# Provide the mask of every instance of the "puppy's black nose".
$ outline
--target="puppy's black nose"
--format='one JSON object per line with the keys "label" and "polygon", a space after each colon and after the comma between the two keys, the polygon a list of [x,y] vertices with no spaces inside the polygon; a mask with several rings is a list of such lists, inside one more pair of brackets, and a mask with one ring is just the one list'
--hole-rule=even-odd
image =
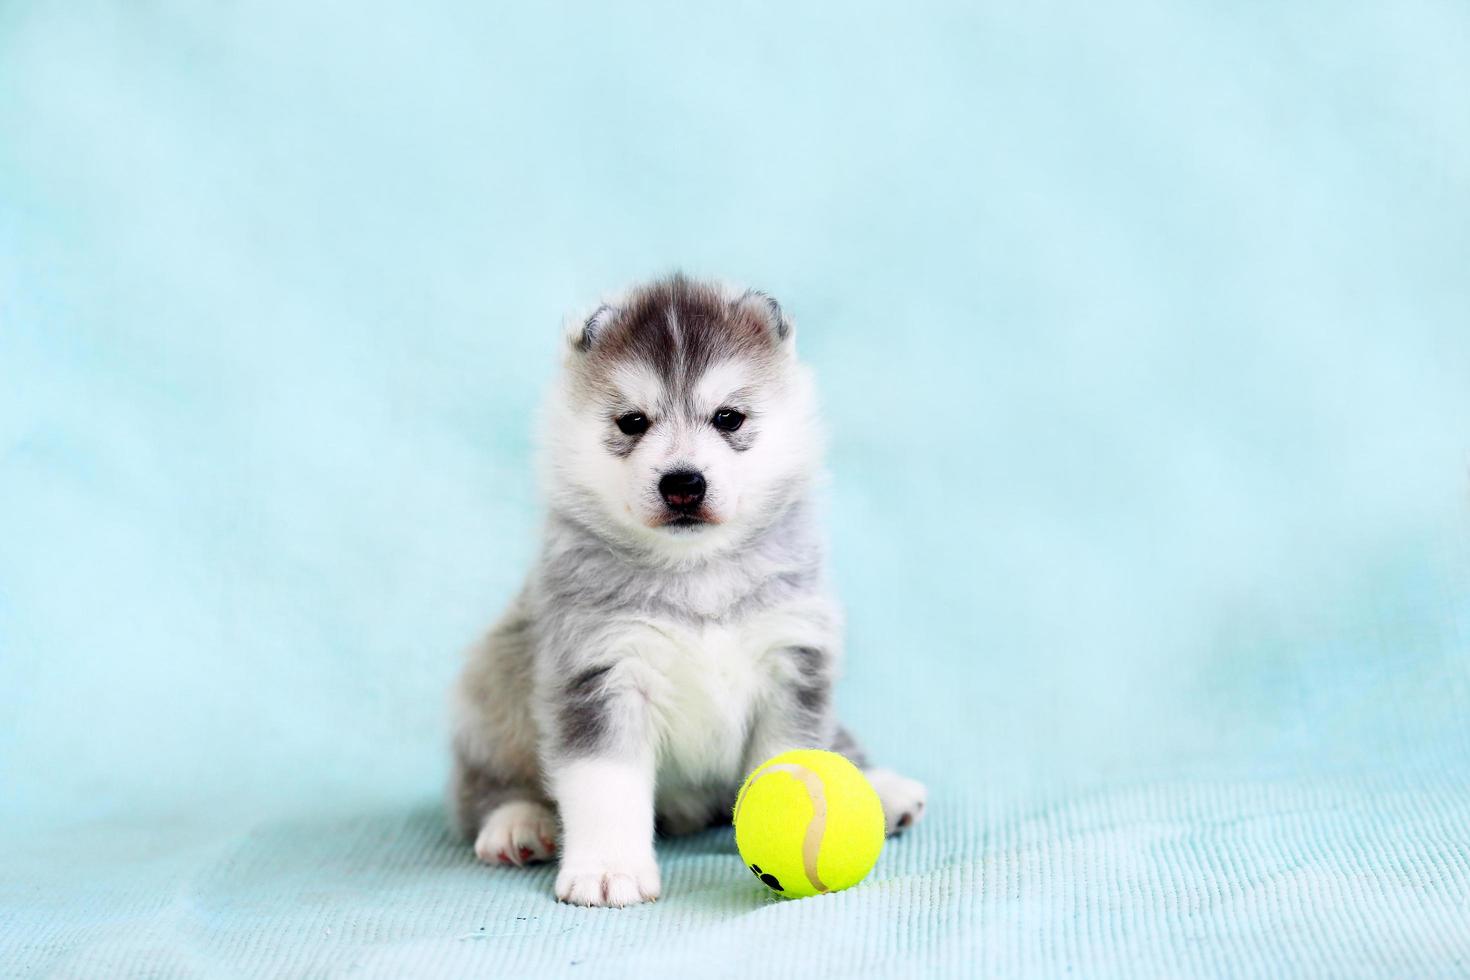
{"label": "puppy's black nose", "polygon": [[706,492],[706,481],[701,473],[693,471],[676,471],[664,475],[659,482],[659,491],[668,506],[677,511],[693,511],[701,502]]}

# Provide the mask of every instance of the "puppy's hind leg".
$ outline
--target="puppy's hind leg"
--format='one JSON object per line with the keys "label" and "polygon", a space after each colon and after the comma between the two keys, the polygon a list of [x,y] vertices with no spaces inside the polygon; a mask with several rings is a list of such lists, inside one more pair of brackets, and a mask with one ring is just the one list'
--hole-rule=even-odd
{"label": "puppy's hind leg", "polygon": [[831,746],[831,750],[845,756],[862,770],[880,797],[884,814],[886,836],[894,836],[917,824],[924,814],[927,800],[927,788],[921,783],[890,770],[871,767],[865,753],[846,728],[839,728]]}
{"label": "puppy's hind leg", "polygon": [[449,799],[451,819],[462,836],[473,841],[476,855],[483,862],[517,865],[551,859],[556,852],[557,822],[553,810],[538,787],[540,782],[536,756],[536,730],[531,711],[532,684],[531,643],[532,623],[518,600],[483,641],[472,649],[455,690],[454,763]]}
{"label": "puppy's hind leg", "polygon": [[486,864],[524,865],[552,859],[556,854],[557,820],[552,808],[534,788],[502,783],[484,769],[475,768],[456,758],[452,790],[456,823],[464,836],[473,839],[475,856]]}
{"label": "puppy's hind leg", "polygon": [[885,832],[887,836],[894,836],[912,827],[922,819],[927,801],[927,790],[924,784],[888,769],[865,769],[864,773],[877,792],[882,802],[885,820]]}

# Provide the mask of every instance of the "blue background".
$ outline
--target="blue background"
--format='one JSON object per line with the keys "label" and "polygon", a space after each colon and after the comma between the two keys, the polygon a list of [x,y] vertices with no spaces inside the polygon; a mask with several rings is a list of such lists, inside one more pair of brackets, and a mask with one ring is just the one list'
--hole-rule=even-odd
{"label": "blue background", "polygon": [[[1470,286],[1470,12],[1457,3],[1024,4],[420,5],[20,3],[0,6],[0,839],[1,973],[399,973],[415,969],[679,968],[717,953],[732,971],[1187,972],[1442,972],[1470,963]],[[716,833],[666,848],[666,901],[619,916],[553,906],[547,874],[481,870],[442,831],[434,804],[445,774],[445,693],[460,653],[517,588],[538,540],[530,422],[558,355],[561,316],[628,282],[676,268],[748,282],[779,296],[818,375],[832,435],[829,507],[836,575],[850,612],[850,670],[839,700],[878,757],[930,783],[933,815],[852,894],[769,906]]]}

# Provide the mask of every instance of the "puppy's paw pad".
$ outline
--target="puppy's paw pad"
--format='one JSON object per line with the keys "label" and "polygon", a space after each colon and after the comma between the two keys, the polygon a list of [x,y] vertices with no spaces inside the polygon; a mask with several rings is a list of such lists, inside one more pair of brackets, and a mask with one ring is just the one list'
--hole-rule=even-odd
{"label": "puppy's paw pad", "polygon": [[659,898],[661,884],[657,865],[650,861],[637,866],[600,868],[586,865],[561,868],[553,890],[560,901],[576,905],[594,907],[626,907]]}
{"label": "puppy's paw pad", "polygon": [[910,828],[918,823],[923,817],[927,798],[927,790],[923,784],[888,770],[870,770],[865,773],[880,797],[884,813],[886,834],[892,836]]}
{"label": "puppy's paw pad", "polygon": [[474,848],[477,858],[486,864],[503,864],[524,865],[549,860],[555,856],[557,827],[555,816],[547,805],[531,801],[514,801],[500,805],[487,816],[476,839]]}

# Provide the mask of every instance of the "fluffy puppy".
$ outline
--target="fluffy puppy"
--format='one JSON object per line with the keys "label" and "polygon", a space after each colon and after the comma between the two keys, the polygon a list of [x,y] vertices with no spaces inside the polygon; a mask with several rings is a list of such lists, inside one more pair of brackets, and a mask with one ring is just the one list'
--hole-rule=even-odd
{"label": "fluffy puppy", "polygon": [[[487,637],[473,649],[455,691],[452,819],[484,862],[517,865],[561,856],[554,894],[574,904],[623,906],[654,899],[660,891],[654,832],[687,833],[727,818],[743,774],[772,754],[794,748],[831,748],[866,766],[862,753],[834,717],[831,694],[841,655],[841,614],[825,579],[823,540],[814,523],[810,495],[821,466],[821,441],[810,374],[796,357],[793,330],[777,303],[765,295],[676,276],[633,289],[574,324],[544,418],[542,475],[548,510],[541,554],[522,591]],[[884,770],[868,769],[892,833],[920,819],[926,798],[922,785]]]}

